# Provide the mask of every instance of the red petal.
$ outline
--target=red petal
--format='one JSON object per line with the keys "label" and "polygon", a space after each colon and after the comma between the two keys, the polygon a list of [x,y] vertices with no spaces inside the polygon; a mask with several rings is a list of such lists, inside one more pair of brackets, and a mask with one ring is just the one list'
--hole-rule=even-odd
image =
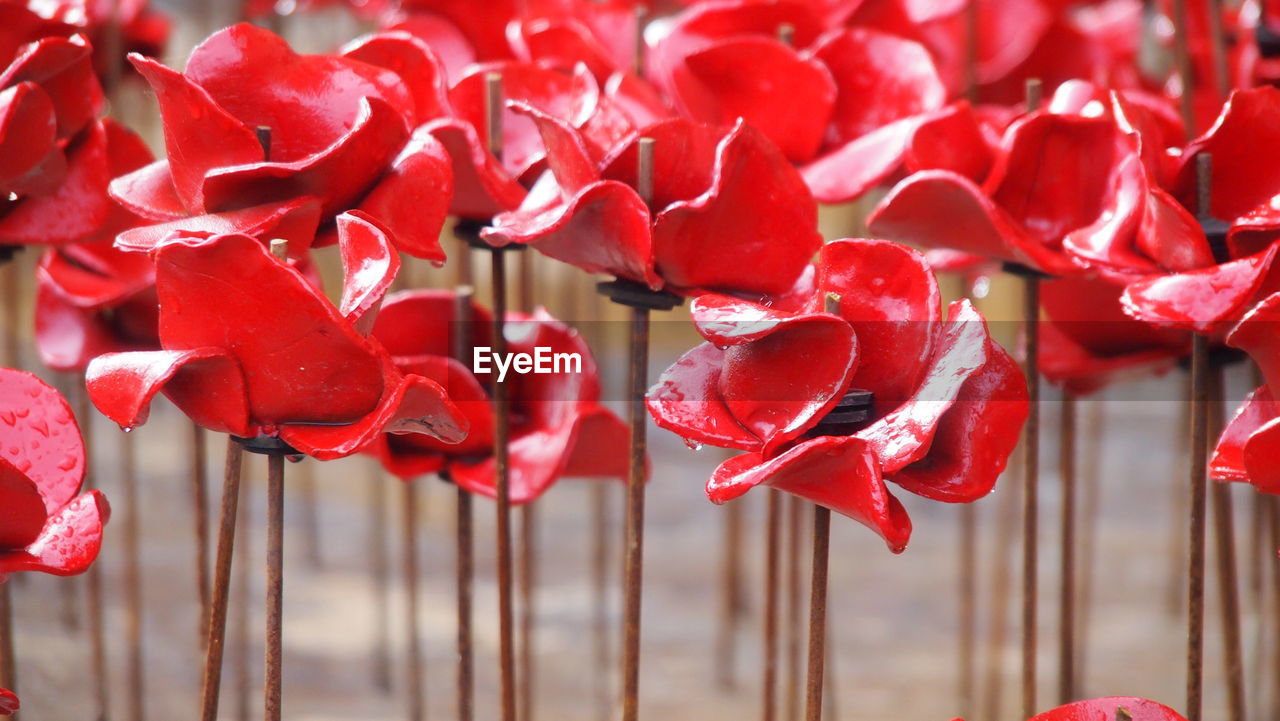
{"label": "red petal", "polygon": [[907,145],[919,125],[919,118],[908,118],[881,127],[835,149],[802,167],[801,171],[805,181],[816,199],[823,203],[841,203],[856,199],[894,174],[902,164]]}
{"label": "red petal", "polygon": [[[173,185],[185,208],[192,212],[204,211],[202,187],[206,173],[217,168],[263,162],[263,149],[251,128],[217,104],[207,91],[181,74],[166,67],[156,61],[136,55],[130,55],[130,61],[151,86],[157,97],[163,122],[165,144],[168,149]],[[258,80],[250,84],[261,84]]]}
{"label": "red petal", "polygon": [[1184,273],[1150,277],[1132,283],[1125,290],[1121,300],[1126,313],[1139,320],[1203,332],[1213,331],[1219,324],[1239,320],[1254,301],[1280,289],[1280,276],[1272,272],[1276,255],[1280,247],[1272,247],[1265,252],[1239,260]]}
{"label": "red petal", "polygon": [[[756,127],[775,143],[792,162],[805,162],[818,152],[836,99],[836,86],[829,72],[822,62],[803,57],[791,48],[772,38],[745,37],[717,42],[685,57],[687,71],[679,76],[688,80],[677,84],[679,101],[691,109],[696,119],[721,125],[732,125],[739,117]],[[690,97],[694,92],[702,97],[698,101]]]}
{"label": "red petal", "polygon": [[[790,289],[821,244],[821,236],[816,229],[817,207],[798,173],[763,135],[750,126],[740,122],[718,147],[713,185],[702,195],[689,201],[676,202],[662,211],[655,220],[653,248],[657,272],[669,286],[746,294],[781,295]],[[788,203],[777,203],[776,198],[790,198]]]}
{"label": "red petal", "polygon": [[99,411],[125,429],[131,429],[148,421],[151,400],[161,390],[196,423],[212,430],[248,436],[249,417],[243,375],[234,358],[219,348],[198,348],[184,351],[163,350],[159,351],[116,353],[99,356],[91,361],[86,372],[86,381],[91,400]]}
{"label": "red petal", "polygon": [[1152,186],[1147,196],[1140,229],[1135,242],[1140,251],[1163,268],[1175,272],[1181,272],[1213,265],[1215,261],[1207,240],[1197,221],[1184,207],[1162,189]]}
{"label": "red petal", "polygon": [[205,209],[214,212],[231,210],[265,202],[286,200],[303,196],[315,197],[323,202],[322,215],[329,216],[351,206],[379,177],[406,140],[407,131],[400,115],[387,104],[375,98],[364,99],[350,129],[330,146],[293,162],[256,162],[242,166],[218,168],[207,171],[201,191]]}
{"label": "red petal", "polygon": [[85,474],[85,455],[79,428],[68,402],[57,392],[31,373],[10,369],[0,369],[0,426],[5,428],[5,459],[34,482],[45,502],[47,513],[52,514],[68,502],[78,493]]}
{"label": "red petal", "polygon": [[485,149],[475,128],[467,122],[450,119],[441,119],[427,124],[422,130],[431,133],[445,148],[451,158],[454,183],[454,193],[449,212],[460,217],[487,220],[504,211],[511,210],[519,206],[526,193],[525,189],[505,170],[500,162]]}
{"label": "red petal", "polygon": [[68,245],[57,249],[49,249],[42,257],[37,270],[40,284],[48,287],[72,303],[87,307],[96,307],[119,304],[131,296],[144,291],[154,283],[154,267],[149,258],[142,254],[122,252],[106,243]]}
{"label": "red petal", "polygon": [[483,60],[510,57],[510,52],[505,35],[505,28],[509,20],[517,15],[516,0],[490,0],[479,5],[473,0],[413,0],[405,4],[411,20],[415,21],[421,16],[435,15],[446,19],[460,30],[477,54],[477,59]]}
{"label": "red petal", "polygon": [[761,304],[716,294],[697,296],[691,305],[691,315],[696,328],[705,339],[720,348],[756,341],[774,332],[780,323],[795,318],[797,313],[777,308],[775,304]]}
{"label": "red petal", "polygon": [[25,549],[20,551],[0,552],[0,575],[15,572],[36,571],[63,576],[74,575],[85,572],[97,557],[101,546],[103,527],[110,516],[110,508],[100,491],[91,491],[76,498],[60,508],[48,518],[38,538]]}
{"label": "red petal", "polygon": [[941,333],[941,297],[933,274],[920,253],[890,241],[866,240],[839,240],[827,244],[821,250],[819,264],[819,289],[840,295],[839,315],[853,327],[859,347],[864,349],[850,387],[873,391],[878,416],[887,413],[911,396],[922,378],[934,349],[934,341]]}
{"label": "red petal", "polygon": [[717,175],[717,159],[725,136],[724,131],[713,126],[682,119],[671,119],[645,127],[611,150],[609,157],[603,161],[601,175],[607,179],[620,181],[634,188],[638,180],[638,144],[641,137],[654,140],[654,180],[653,207],[658,210],[677,202],[694,199],[708,191]]}
{"label": "red petal", "polygon": [[299,198],[281,203],[274,203],[221,213],[194,216],[155,225],[143,226],[126,231],[117,236],[115,246],[125,251],[148,252],[174,237],[233,234],[242,234],[265,239],[279,238],[288,240],[291,255],[297,256],[312,244],[319,221],[320,203],[313,198]]}
{"label": "red petal", "polygon": [[906,168],[910,173],[928,169],[948,170],[978,182],[987,176],[993,162],[993,151],[988,145],[977,115],[966,101],[961,101],[923,119],[915,129],[906,147],[903,159]]}
{"label": "red petal", "polygon": [[84,133],[67,149],[68,173],[54,194],[46,196],[31,196],[24,198],[0,219],[0,244],[31,245],[58,245],[86,239],[100,228],[111,216],[113,207],[106,193],[110,172],[105,128],[99,122]]}
{"label": "red petal", "polygon": [[1079,270],[1065,256],[1050,249],[1034,238],[968,179],[947,171],[924,171],[913,175],[894,188],[875,209],[868,220],[868,231],[872,236],[933,248],[948,248],[976,254],[992,259],[1012,261],[1051,273],[1064,274]]}
{"label": "red petal", "polygon": [[1037,715],[1028,721],[1108,721],[1119,716],[1120,709],[1124,709],[1133,721],[1186,721],[1186,719],[1166,706],[1145,699],[1128,697],[1110,697],[1072,703]]}
{"label": "red petal", "polygon": [[1178,172],[1175,195],[1188,204],[1195,199],[1195,157],[1201,152],[1210,152],[1213,158],[1213,180],[1211,210],[1216,217],[1231,220],[1246,214],[1280,192],[1280,126],[1274,120],[1280,112],[1280,89],[1268,87],[1234,91],[1214,125],[1205,135],[1193,141],[1183,150],[1181,167]]}
{"label": "red petal", "polygon": [[117,202],[132,212],[148,220],[167,221],[186,217],[188,213],[176,191],[168,159],[156,161],[137,170],[113,179],[109,186],[110,195]]}
{"label": "red petal", "polygon": [[618,65],[607,50],[586,25],[572,18],[538,18],[534,19],[515,19],[506,29],[513,48],[520,59],[527,62],[534,62],[561,69],[571,69],[579,63],[583,63],[596,78],[607,78]]}
{"label": "red petal", "polygon": [[84,37],[76,36],[71,38],[45,37],[26,47],[0,75],[0,87],[6,87],[24,82],[33,82],[43,88],[56,108],[59,138],[67,138],[77,133],[101,114],[104,99],[101,87],[94,73],[91,60],[91,49]]}
{"label": "red petal", "polygon": [[768,458],[782,444],[799,436],[814,425],[833,408],[847,389],[859,361],[858,340],[848,324],[829,314],[805,314],[779,320],[769,333],[751,342],[731,346],[726,350],[718,386],[720,396],[738,423],[762,441],[761,453]]}
{"label": "red petal", "polygon": [[448,212],[453,189],[452,164],[442,145],[427,132],[418,132],[413,136],[378,184],[361,202],[359,208],[390,233],[397,249],[415,257],[425,259],[438,266],[443,265],[446,255],[439,242],[440,232]]}
{"label": "red petal", "polygon": [[890,480],[909,491],[930,499],[954,503],[965,503],[978,500],[991,491],[1019,440],[1020,433],[1029,410],[1026,379],[1015,361],[993,341],[988,343],[988,363],[962,383],[953,405],[939,422],[927,455],[890,476]]}
{"label": "red petal", "polygon": [[891,477],[900,469],[923,458],[929,453],[940,423],[953,406],[965,383],[991,361],[991,344],[984,320],[967,299],[951,303],[947,326],[939,336],[933,357],[914,393],[891,412],[855,435],[867,441],[868,446],[879,461],[882,473]]}
{"label": "red petal", "polygon": [[710,343],[703,343],[690,350],[662,373],[657,382],[647,393],[646,404],[657,425],[678,435],[690,442],[758,452],[764,446],[760,439],[743,427],[729,410],[719,391],[719,387],[725,353]]}
{"label": "red petal", "polygon": [[383,370],[385,350],[360,334],[300,272],[273,257],[260,241],[241,235],[224,235],[205,240],[179,239],[161,246],[156,253],[158,294],[160,302],[160,334],[164,348],[171,350],[222,348],[239,362],[246,382],[251,420],[260,424],[318,423],[349,424],[367,417],[387,394]]}
{"label": "red petal", "polygon": [[338,216],[337,225],[344,276],[342,295],[339,310],[350,322],[367,335],[372,328],[379,306],[399,271],[401,264],[398,255],[383,231],[357,211]]}
{"label": "red petal", "polygon": [[466,68],[476,62],[476,56],[470,42],[457,26],[445,19],[430,12],[415,12],[384,27],[387,32],[405,32],[422,41],[437,54],[447,74],[447,78],[454,81],[461,77]]}
{"label": "red petal", "polygon": [[12,692],[6,689],[0,688],[0,714],[4,714],[11,715],[19,711],[20,705],[18,697]]}
{"label": "red petal", "polygon": [[35,482],[0,454],[0,553],[7,549],[24,548],[38,537],[47,517],[45,503]]}
{"label": "red petal", "polygon": [[[1261,371],[1269,386],[1273,388],[1280,388],[1280,334],[1276,333],[1280,325],[1280,294],[1269,288],[1270,294],[1248,311],[1242,320],[1227,336],[1227,343],[1248,353]],[[1268,279],[1270,285],[1275,282]]]}
{"label": "red petal", "polygon": [[761,484],[793,494],[847,516],[869,527],[884,538],[890,550],[897,554],[905,549],[911,533],[911,522],[900,502],[890,494],[881,477],[875,457],[866,443],[855,437],[825,436],[805,441],[770,461],[764,461],[758,454],[748,454],[731,458],[720,465],[706,485],[708,497],[715,503],[724,503]]}
{"label": "red petal", "polygon": [[[456,297],[451,291],[435,290],[414,290],[395,293],[388,297],[376,320],[372,335],[396,358],[424,356],[451,357],[454,352],[455,332],[462,330],[453,320]],[[471,346],[489,346],[492,325],[489,311],[473,302],[469,311],[472,321],[466,329]]]}
{"label": "red petal", "polygon": [[[40,172],[54,153],[61,154],[55,146],[57,125],[54,106],[48,95],[38,86],[32,83],[23,83],[0,91],[0,189],[7,193],[53,192],[61,178],[61,173]],[[53,164],[55,170],[60,166]]]}
{"label": "red petal", "polygon": [[[268,31],[243,22],[213,34],[192,51],[186,67],[186,77],[206,91],[226,112],[250,128],[265,126],[272,130],[271,159],[284,163],[301,161],[338,143],[351,129],[367,100],[376,99],[385,103],[405,121],[414,118],[415,102],[403,80],[395,72],[347,58],[325,55],[298,55],[285,41]],[[264,73],[270,77],[270,82],[263,82]]]}
{"label": "red petal", "polygon": [[396,72],[415,98],[415,112],[411,124],[415,126],[449,113],[447,98],[448,80],[442,63],[427,43],[411,34],[403,31],[392,31],[378,33],[358,39],[343,47],[342,56]]}
{"label": "red petal", "polygon": [[1280,470],[1274,461],[1280,453],[1280,418],[1273,418],[1250,437],[1244,448],[1244,463],[1249,476],[1249,481],[1264,493],[1280,494]]}
{"label": "red petal", "polygon": [[1280,411],[1268,387],[1264,385],[1251,392],[1244,400],[1219,437],[1210,464],[1210,474],[1212,478],[1224,481],[1251,482],[1250,474],[1245,462],[1245,448],[1250,439],[1261,427],[1277,417]]}
{"label": "red petal", "polygon": [[830,68],[838,94],[826,140],[830,146],[842,145],[895,121],[941,108],[946,100],[946,90],[926,49],[915,42],[867,28],[852,28],[833,31],[823,36],[812,50],[813,55]]}
{"label": "red petal", "polygon": [[466,418],[449,399],[446,392],[438,383],[419,376],[401,376],[398,383],[390,376],[386,379],[388,391],[374,410],[364,417],[346,425],[321,425],[287,424],[280,427],[280,438],[295,448],[319,460],[330,460],[352,454],[366,447],[381,433],[420,433],[451,443],[459,442],[467,437],[468,426]]}

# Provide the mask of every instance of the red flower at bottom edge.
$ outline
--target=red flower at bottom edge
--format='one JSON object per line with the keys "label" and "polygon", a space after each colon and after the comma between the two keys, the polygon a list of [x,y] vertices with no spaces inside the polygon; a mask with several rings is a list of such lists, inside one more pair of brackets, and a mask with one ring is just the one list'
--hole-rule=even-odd
{"label": "red flower at bottom edge", "polygon": [[1254,485],[1260,492],[1280,495],[1280,468],[1275,461],[1280,455],[1280,404],[1276,398],[1276,389],[1280,387],[1280,336],[1276,332],[1280,318],[1280,293],[1274,293],[1254,307],[1227,336],[1227,344],[1246,351],[1260,367],[1266,382],[1249,395],[1222,433],[1210,463],[1210,475],[1220,480],[1246,482]]}
{"label": "red flower at bottom edge", "polygon": [[0,688],[0,715],[11,715],[20,710],[19,698],[12,692],[6,689]]}
{"label": "red flower at bottom edge", "polygon": [[35,571],[65,576],[81,573],[96,559],[110,510],[104,496],[98,490],[80,494],[86,468],[83,441],[67,400],[37,377],[24,371],[0,368],[0,561],[0,583],[9,573]]}
{"label": "red flower at bottom edge", "polygon": [[1124,710],[1133,721],[1187,721],[1184,717],[1164,705],[1147,699],[1132,697],[1108,697],[1070,703],[1034,716],[1030,721],[1110,721],[1121,718],[1120,711]]}
{"label": "red flower at bottom edge", "polygon": [[[911,520],[884,483],[887,479],[918,495],[945,502],[971,502],[989,493],[1015,444],[1027,411],[1027,384],[1013,359],[990,339],[982,316],[966,301],[954,302],[944,323],[936,281],[919,253],[890,241],[846,240],[827,244],[820,257],[818,290],[840,295],[839,315],[815,312],[820,295],[798,312],[712,295],[695,300],[694,321],[708,342],[690,351],[665,372],[648,395],[648,408],[658,424],[692,441],[748,451],[723,463],[708,482],[706,491],[713,502],[724,503],[761,484],[776,487],[858,520],[881,534],[895,553],[904,550],[910,536]],[[852,388],[874,393],[869,419],[849,435],[814,429]]]}

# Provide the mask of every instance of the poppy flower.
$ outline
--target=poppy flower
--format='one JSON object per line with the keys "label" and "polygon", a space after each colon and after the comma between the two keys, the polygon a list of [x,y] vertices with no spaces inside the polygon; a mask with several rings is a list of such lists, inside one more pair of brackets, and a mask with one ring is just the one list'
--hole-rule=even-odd
{"label": "poppy flower", "polygon": [[6,689],[0,688],[0,715],[11,715],[15,713],[20,709],[20,705],[18,697],[10,691]]}
{"label": "poppy flower", "polygon": [[[513,374],[504,381],[508,389],[510,421],[509,461],[511,502],[519,505],[536,499],[562,476],[627,478],[629,430],[625,423],[601,404],[598,371],[586,342],[571,328],[540,309],[532,314],[509,313],[504,327],[510,354],[569,354],[580,358],[580,367],[557,367],[548,359],[548,373]],[[492,374],[477,374],[453,357],[459,324],[452,322],[457,297],[450,291],[404,291],[388,297],[371,334],[387,348],[401,372],[419,374],[441,384],[470,422],[471,434],[460,444],[448,445],[425,436],[379,436],[370,448],[388,470],[405,479],[438,471],[462,488],[491,497],[495,495],[495,462],[492,455],[494,417],[488,389],[495,380]],[[473,303],[468,328],[471,345],[464,350],[468,358],[491,343],[489,311]]]}
{"label": "poppy flower", "polygon": [[1122,299],[1127,313],[1146,322],[1220,336],[1258,302],[1280,288],[1274,268],[1280,234],[1280,205],[1272,199],[1280,196],[1280,122],[1280,89],[1265,87],[1234,92],[1210,131],[1186,145],[1170,175],[1170,193],[1185,205],[1193,206],[1195,195],[1196,158],[1203,151],[1212,155],[1211,215],[1227,224],[1223,247],[1211,249],[1198,225],[1183,233],[1186,223],[1178,220],[1176,229],[1166,229],[1180,239],[1191,233],[1196,241],[1161,244],[1176,263],[1166,262],[1129,284]]}
{"label": "poppy flower", "polygon": [[[816,228],[816,205],[800,177],[778,149],[756,129],[741,120],[728,130],[683,119],[664,120],[632,133],[614,147],[599,148],[567,124],[527,106],[518,108],[536,122],[546,147],[549,168],[518,210],[497,215],[482,235],[491,244],[526,243],[545,254],[591,272],[607,273],[651,287],[690,295],[703,290],[755,296],[783,294],[790,289],[822,242]],[[639,141],[644,137],[655,141],[652,210],[636,191]]]}
{"label": "poppy flower", "polygon": [[285,3],[278,0],[244,0],[243,4],[242,17],[246,19],[256,19],[276,13],[287,15],[295,13],[317,10],[336,5],[346,6],[358,16],[364,18],[376,19],[389,11],[395,4],[389,0],[289,0]]}
{"label": "poppy flower", "polygon": [[1080,86],[1068,85],[1059,90],[1048,109],[1026,114],[1007,128],[990,171],[980,183],[951,170],[927,170],[915,173],[894,187],[868,218],[868,228],[875,235],[932,248],[951,248],[995,260],[1020,264],[1049,275],[1076,275],[1086,270],[1131,274],[1158,269],[1157,260],[1182,264],[1199,251],[1207,252],[1207,245],[1177,242],[1199,231],[1190,215],[1159,187],[1145,158],[1138,126],[1166,131],[1167,118],[1143,105],[1140,96],[1119,93],[1101,94],[1108,102],[1080,96]]}
{"label": "poppy flower", "polygon": [[[1075,702],[1036,715],[1028,721],[1110,721],[1121,718],[1129,718],[1133,721],[1187,721],[1184,717],[1168,707],[1147,699],[1131,697],[1108,697]],[[1123,709],[1127,716],[1120,714]]]}
{"label": "poppy flower", "polygon": [[408,32],[426,42],[441,58],[450,78],[455,81],[461,78],[465,68],[475,63],[509,60],[514,58],[506,35],[508,23],[518,16],[520,3],[515,0],[490,0],[484,3],[477,3],[470,0],[400,0],[398,9],[388,17],[382,29]]}
{"label": "poppy flower", "polygon": [[[948,92],[927,49],[915,41],[873,27],[861,26],[827,28],[816,12],[795,2],[765,3],[741,0],[698,5],[676,17],[670,32],[653,46],[649,73],[685,116],[705,122],[728,124],[741,117],[761,130],[799,167],[818,201],[834,203],[854,199],[899,171],[910,154],[918,167],[953,167],[963,172],[982,173],[990,163],[987,118],[964,103],[947,106]],[[792,45],[777,37],[781,27],[792,29]]]}
{"label": "poppy flower", "polygon": [[438,383],[418,375],[400,373],[381,344],[366,336],[384,294],[398,270],[399,260],[385,233],[368,218],[353,212],[337,218],[345,278],[340,307],[334,307],[299,270],[273,257],[259,240],[245,235],[185,236],[160,244],[155,251],[160,350],[105,354],[91,361],[86,376],[91,400],[101,412],[126,429],[146,422],[152,397],[161,390],[194,422],[213,431],[248,437],[263,435],[277,437],[300,452],[324,460],[349,455],[370,442],[379,433],[425,433],[452,443],[466,436],[466,421]]}
{"label": "poppy flower", "polygon": [[[305,251],[318,224],[330,229],[335,215],[352,209],[364,211],[389,233],[399,250],[440,263],[445,259],[438,242],[452,186],[447,153],[429,134],[409,134],[419,124],[419,96],[413,93],[426,60],[408,67],[404,73],[354,58],[355,51],[342,55],[298,55],[278,36],[246,23],[216,32],[192,51],[183,74],[136,54],[129,58],[155,92],[160,108],[168,157],[112,182],[111,193],[122,205],[159,225],[120,237],[121,248],[147,250],[173,232],[243,233],[288,239],[293,253]],[[258,129],[269,129],[269,143],[259,142]]]}
{"label": "poppy flower", "polygon": [[585,3],[568,0],[541,0],[529,4],[524,11],[507,25],[506,34],[513,53],[518,59],[568,69],[583,63],[601,83],[617,72],[632,69],[637,49],[637,7],[643,4],[630,0],[607,0],[600,2]]}
{"label": "poppy flower", "polygon": [[0,464],[0,583],[11,573],[33,571],[65,576],[83,573],[96,560],[110,508],[100,491],[80,493],[86,469],[84,448],[78,425],[65,398],[38,378],[24,371],[0,368]]}
{"label": "poppy flower", "polygon": [[[170,32],[170,19],[164,14],[151,7],[149,0],[128,0],[117,2],[102,2],[98,0],[27,0],[26,6],[50,21],[65,26],[61,34],[69,37],[76,33],[86,35],[96,50],[94,63],[100,77],[105,78],[127,66],[124,55],[131,52],[154,57],[163,54]],[[114,57],[108,57],[109,46],[116,41],[108,33],[118,33],[118,44]]]}
{"label": "poppy flower", "polygon": [[[754,303],[713,294],[694,301],[694,323],[707,342],[690,351],[663,373],[646,398],[657,424],[697,444],[708,444],[745,451],[717,467],[705,488],[711,501],[723,504],[762,484],[785,490],[861,522],[880,534],[894,553],[906,549],[912,523],[885,481],[930,499],[954,503],[975,501],[990,492],[1015,444],[1028,410],[1026,382],[1013,359],[989,337],[984,319],[966,299],[952,304],[944,321],[938,284],[920,253],[886,240],[841,240],[823,247],[817,271],[817,292],[801,305]],[[835,428],[827,418],[853,395],[869,396],[863,419],[842,417]],[[819,312],[819,300],[828,292],[840,296],[837,313]]]}
{"label": "poppy flower", "polygon": [[1280,292],[1269,296],[1250,310],[1227,336],[1227,344],[1246,351],[1261,369],[1265,383],[1248,396],[1222,433],[1210,463],[1210,474],[1219,480],[1249,482],[1265,493],[1280,494],[1280,472],[1275,461],[1280,455],[1280,406],[1274,389],[1280,388],[1280,344],[1277,340],[1277,325],[1280,321]]}

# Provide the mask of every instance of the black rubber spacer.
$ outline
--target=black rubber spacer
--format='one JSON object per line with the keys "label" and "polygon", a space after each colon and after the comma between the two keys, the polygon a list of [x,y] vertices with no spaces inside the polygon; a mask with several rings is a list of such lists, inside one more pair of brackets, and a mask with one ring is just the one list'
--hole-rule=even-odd
{"label": "black rubber spacer", "polygon": [[526,245],[519,243],[513,243],[502,246],[494,246],[483,240],[480,234],[483,228],[489,226],[489,221],[469,219],[459,219],[454,226],[454,235],[465,242],[473,249],[493,251],[522,251],[526,249]]}
{"label": "black rubber spacer", "polygon": [[655,291],[642,284],[633,281],[621,279],[616,279],[612,281],[602,282],[597,285],[597,291],[615,303],[629,307],[663,311],[668,311],[683,304],[684,300],[681,296],[662,290]]}
{"label": "black rubber spacer", "polygon": [[251,438],[245,438],[237,436],[231,436],[235,441],[241,445],[246,452],[269,456],[298,456],[303,454],[279,438],[262,435]]}
{"label": "black rubber spacer", "polygon": [[1016,262],[1008,261],[1002,261],[1002,268],[1003,272],[1013,275],[1026,278],[1033,278],[1048,279],[1053,277],[1049,274],[1044,272]]}

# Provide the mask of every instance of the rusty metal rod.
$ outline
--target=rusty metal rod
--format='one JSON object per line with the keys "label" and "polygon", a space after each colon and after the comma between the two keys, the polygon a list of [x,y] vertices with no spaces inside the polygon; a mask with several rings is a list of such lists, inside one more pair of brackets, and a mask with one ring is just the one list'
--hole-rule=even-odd
{"label": "rusty metal rod", "polygon": [[227,442],[214,575],[212,581],[207,637],[205,642],[206,656],[203,680],[201,714],[202,721],[213,721],[217,719],[223,661],[225,633],[241,480],[242,447],[229,436]]}

